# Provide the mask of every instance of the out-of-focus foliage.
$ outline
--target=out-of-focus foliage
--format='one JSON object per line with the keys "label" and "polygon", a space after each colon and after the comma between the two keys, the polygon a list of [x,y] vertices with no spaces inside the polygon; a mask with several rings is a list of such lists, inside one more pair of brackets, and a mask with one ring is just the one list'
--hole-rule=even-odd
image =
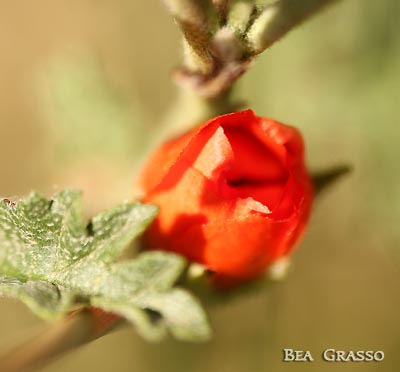
{"label": "out-of-focus foliage", "polygon": [[78,55],[75,59],[68,55],[55,58],[47,68],[43,84],[43,92],[46,99],[45,104],[49,114],[49,126],[52,134],[58,139],[57,148],[63,157],[78,159],[98,152],[117,161],[121,161],[130,155],[138,154],[142,151],[145,140],[145,133],[140,136],[140,132],[144,127],[139,107],[132,99],[130,100],[109,83],[97,60],[93,57],[84,57]]}

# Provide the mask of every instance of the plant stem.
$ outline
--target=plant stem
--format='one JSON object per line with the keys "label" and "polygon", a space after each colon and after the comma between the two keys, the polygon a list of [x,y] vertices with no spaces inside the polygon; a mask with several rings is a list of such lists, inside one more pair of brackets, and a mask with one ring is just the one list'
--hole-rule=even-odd
{"label": "plant stem", "polygon": [[232,112],[240,108],[241,103],[232,98],[232,90],[228,90],[219,96],[211,98],[206,98],[198,95],[194,92],[188,91],[180,88],[176,100],[166,114],[162,123],[159,127],[155,136],[153,136],[152,142],[149,147],[149,152],[153,151],[155,147],[159,146],[161,142],[175,137],[185,132],[207,120],[216,116]]}
{"label": "plant stem", "polygon": [[18,346],[0,358],[0,371],[3,372],[35,371],[52,361],[63,354],[91,341],[101,336],[97,332],[97,322],[93,314],[88,311],[80,311],[45,330],[31,338],[21,345]]}
{"label": "plant stem", "polygon": [[280,0],[268,5],[267,5],[254,22],[247,35],[247,39],[252,48],[253,54],[259,54],[269,47],[292,29],[311,16],[323,7],[338,0]]}
{"label": "plant stem", "polygon": [[[182,32],[185,42],[184,47],[185,57],[183,66],[175,71],[174,77],[177,84],[181,86],[176,103],[165,117],[150,150],[164,140],[175,136],[212,117],[240,109],[232,100],[232,92],[238,78],[248,70],[255,56],[263,51],[284,35],[323,7],[338,0],[278,0],[261,8],[257,6],[255,0],[163,0]],[[214,22],[217,14],[220,22]]]}
{"label": "plant stem", "polygon": [[217,10],[220,17],[220,20],[222,24],[224,24],[226,20],[228,8],[228,2],[229,4],[230,0],[212,0],[212,2]]}
{"label": "plant stem", "polygon": [[229,10],[227,23],[231,27],[237,32],[242,35],[244,35],[249,22],[250,18],[255,7],[254,1],[244,0],[246,1],[240,0],[231,0],[230,8]]}
{"label": "plant stem", "polygon": [[180,28],[184,36],[186,43],[186,62],[193,70],[199,70],[203,73],[209,73],[213,68],[213,60],[208,47],[211,34],[211,26],[208,12],[211,7],[209,0],[164,0],[164,2]]}
{"label": "plant stem", "polygon": [[192,92],[181,89],[178,94],[177,100],[166,119],[165,124],[168,129],[169,133],[178,134],[189,129],[194,125],[201,124],[202,122],[215,116],[225,114],[235,109],[234,104],[231,100],[232,91],[230,90],[217,97],[209,98],[202,97],[196,94],[196,92]]}

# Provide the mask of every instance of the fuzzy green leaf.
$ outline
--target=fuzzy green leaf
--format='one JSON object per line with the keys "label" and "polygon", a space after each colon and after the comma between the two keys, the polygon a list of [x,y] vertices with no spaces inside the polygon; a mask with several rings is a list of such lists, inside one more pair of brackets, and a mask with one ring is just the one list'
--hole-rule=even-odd
{"label": "fuzzy green leaf", "polygon": [[187,265],[183,258],[174,254],[162,252],[145,252],[132,260],[116,261],[131,240],[144,231],[157,213],[157,207],[138,203],[127,203],[95,216],[86,227],[81,216],[81,194],[76,191],[68,190],[57,194],[51,201],[38,194],[33,194],[15,204],[8,201],[0,202],[0,294],[19,299],[38,315],[45,318],[57,318],[79,306],[94,306],[117,313],[134,323],[140,334],[150,340],[157,340],[163,337],[168,329],[176,338],[193,341],[204,340],[210,335],[208,323],[200,306],[186,291],[172,288]]}
{"label": "fuzzy green leaf", "polygon": [[168,328],[174,337],[181,340],[190,341],[204,341],[210,338],[211,332],[207,319],[200,305],[197,301],[191,294],[184,290],[179,288],[175,288],[170,291],[162,294],[158,293],[146,293],[143,297],[139,299],[139,304],[143,307],[148,308],[161,314]]}

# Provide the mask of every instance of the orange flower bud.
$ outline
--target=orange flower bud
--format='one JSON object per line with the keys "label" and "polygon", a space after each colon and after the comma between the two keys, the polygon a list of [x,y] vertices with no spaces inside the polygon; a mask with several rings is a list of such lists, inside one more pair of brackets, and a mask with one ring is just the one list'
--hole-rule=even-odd
{"label": "orange flower bud", "polygon": [[268,266],[289,253],[302,234],[307,222],[313,199],[312,183],[304,164],[304,151],[302,137],[296,129],[266,118],[258,117],[250,110],[215,117],[188,133],[161,146],[149,160],[143,170],[140,181],[145,192],[144,202],[160,205],[160,213],[145,235],[145,242],[149,248],[172,251],[186,256],[189,260],[201,263],[225,281],[236,282],[259,276]]}

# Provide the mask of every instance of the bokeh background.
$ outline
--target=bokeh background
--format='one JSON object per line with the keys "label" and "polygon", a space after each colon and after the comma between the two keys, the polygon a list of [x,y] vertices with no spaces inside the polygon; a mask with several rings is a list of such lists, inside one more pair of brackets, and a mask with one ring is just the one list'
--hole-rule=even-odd
{"label": "bokeh background", "polygon": [[[317,16],[266,52],[239,84],[240,93],[258,113],[301,127],[308,145],[308,163],[313,170],[340,163],[352,163],[355,172],[324,193],[317,202],[307,236],[294,256],[292,268],[286,280],[262,291],[244,296],[209,310],[216,336],[209,344],[191,345],[169,340],[154,345],[144,342],[129,328],[92,343],[46,367],[44,371],[233,372],[289,371],[396,371],[400,366],[400,224],[399,114],[400,90],[400,4],[397,0],[344,0]],[[26,0],[10,1],[0,0],[0,196],[15,198],[34,190],[50,195],[66,186],[84,189],[85,211],[88,215],[130,198],[135,171],[145,148],[174,99],[175,89],[169,78],[170,70],[180,62],[180,43],[178,31],[160,1],[108,0]],[[0,351],[43,324],[22,305],[10,300],[0,299]],[[326,347],[341,350],[384,350],[386,357],[382,363],[322,363],[320,355]],[[315,363],[282,363],[282,348],[310,350],[316,359]]]}

